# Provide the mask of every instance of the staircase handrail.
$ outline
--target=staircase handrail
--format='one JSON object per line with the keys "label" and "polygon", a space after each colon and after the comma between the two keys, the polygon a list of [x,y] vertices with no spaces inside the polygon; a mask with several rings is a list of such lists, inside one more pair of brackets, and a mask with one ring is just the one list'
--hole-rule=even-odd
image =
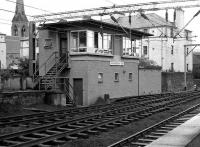
{"label": "staircase handrail", "polygon": [[70,96],[68,96],[71,101],[75,107],[76,105],[74,101],[74,99],[72,99],[69,93],[71,93],[73,96],[73,92],[70,91],[70,89],[71,87],[73,91],[73,87],[69,81],[67,81],[69,85],[69,89],[68,88],[65,82],[64,81],[64,85],[65,89],[68,89],[68,90],[69,91],[65,90],[65,93],[69,95]]}
{"label": "staircase handrail", "polygon": [[[57,60],[55,59],[55,64],[54,65],[56,64],[56,69],[57,69],[57,65],[65,62],[64,61],[68,59],[69,52],[67,51],[66,55],[67,54],[66,57],[62,59],[62,57],[59,57]],[[57,71],[57,73],[60,73],[64,69],[63,67],[60,70]],[[51,76],[51,78],[56,78],[56,75],[55,76]],[[48,89],[50,87],[50,85],[46,87]],[[43,78],[45,75],[40,77]],[[65,65],[62,65],[65,66]],[[62,59],[62,60],[61,59]],[[46,74],[46,73],[45,73]]]}
{"label": "staircase handrail", "polygon": [[[58,51],[54,51],[42,65],[40,66],[39,67],[34,73],[33,76],[33,82],[34,82],[40,77],[44,77],[42,76],[37,75],[37,74],[41,68],[42,68],[47,65],[50,60],[53,56],[54,54],[56,59],[56,53],[57,55]],[[46,70],[45,73],[46,75]]]}

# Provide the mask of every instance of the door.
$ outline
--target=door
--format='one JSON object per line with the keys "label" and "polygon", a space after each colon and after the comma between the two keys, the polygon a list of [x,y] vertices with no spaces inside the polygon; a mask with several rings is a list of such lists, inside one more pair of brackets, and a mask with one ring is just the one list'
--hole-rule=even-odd
{"label": "door", "polygon": [[74,87],[73,85],[73,90],[75,101],[76,104],[79,105],[83,105],[83,79],[73,79]]}
{"label": "door", "polygon": [[62,62],[65,58],[66,60],[64,61],[67,61],[67,56],[68,48],[68,44],[67,40],[68,42],[67,37],[65,34],[61,34],[60,37],[60,55]]}

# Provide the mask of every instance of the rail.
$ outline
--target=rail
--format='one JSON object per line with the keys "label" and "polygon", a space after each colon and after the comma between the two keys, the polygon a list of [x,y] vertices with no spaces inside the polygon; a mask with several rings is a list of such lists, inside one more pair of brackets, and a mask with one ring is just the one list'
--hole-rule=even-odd
{"label": "rail", "polygon": [[109,147],[118,147],[127,146],[129,142],[131,142],[137,140],[143,136],[145,136],[146,133],[148,133],[152,132],[152,130],[156,129],[167,123],[168,123],[192,111],[200,107],[200,104],[196,104],[198,105],[193,106],[190,108],[188,108],[188,109],[181,112],[173,116],[158,123],[141,131],[132,135],[117,142],[113,144],[108,146]]}
{"label": "rail", "polygon": [[71,120],[66,120],[66,114],[63,119],[55,123],[55,120],[48,125],[46,120],[44,123],[45,125],[28,129],[18,132],[10,134],[2,135],[0,137],[0,146],[18,146],[23,147],[38,145],[44,146],[49,145],[57,145],[65,143],[71,139],[86,138],[90,134],[94,134],[94,133],[107,131],[110,128],[114,128],[123,125],[129,124],[129,123],[149,116],[156,113],[167,110],[171,103],[178,105],[182,104],[181,103],[190,101],[192,95],[192,98],[199,97],[197,93],[186,97],[182,97],[177,99],[176,100],[172,99],[164,104],[159,105],[146,108],[136,109],[132,106],[119,107],[116,109],[110,110],[106,112],[102,112],[95,114],[88,115],[83,117],[79,117]]}

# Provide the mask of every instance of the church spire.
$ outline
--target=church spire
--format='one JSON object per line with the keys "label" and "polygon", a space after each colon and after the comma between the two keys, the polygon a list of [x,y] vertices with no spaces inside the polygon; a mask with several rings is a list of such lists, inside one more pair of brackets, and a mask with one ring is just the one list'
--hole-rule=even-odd
{"label": "church spire", "polygon": [[24,5],[24,1],[22,0],[16,0],[16,5],[15,14],[12,20],[12,29],[11,27],[12,36],[28,37],[28,20],[25,13]]}
{"label": "church spire", "polygon": [[16,5],[15,14],[13,18],[12,22],[15,21],[23,21],[28,22],[28,20],[25,14],[24,5],[24,4],[23,0],[16,0]]}

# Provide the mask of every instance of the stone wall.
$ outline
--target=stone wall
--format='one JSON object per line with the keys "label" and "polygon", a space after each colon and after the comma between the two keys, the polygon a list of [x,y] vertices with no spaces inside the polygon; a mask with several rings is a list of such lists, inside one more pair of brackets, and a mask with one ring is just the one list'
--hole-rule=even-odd
{"label": "stone wall", "polygon": [[23,92],[19,91],[17,92],[1,92],[0,95],[0,103],[16,104],[20,104],[26,106],[36,104],[43,104],[44,102],[45,94],[44,92],[34,91],[29,91]]}
{"label": "stone wall", "polygon": [[1,77],[0,80],[0,90],[20,90],[33,89],[33,85],[32,78],[28,77],[24,78],[20,77],[12,77],[12,78],[1,80]]}
{"label": "stone wall", "polygon": [[[162,72],[162,92],[174,91],[175,92],[184,90],[184,73],[182,72]],[[192,89],[194,85],[192,73],[187,73],[187,89]]]}

